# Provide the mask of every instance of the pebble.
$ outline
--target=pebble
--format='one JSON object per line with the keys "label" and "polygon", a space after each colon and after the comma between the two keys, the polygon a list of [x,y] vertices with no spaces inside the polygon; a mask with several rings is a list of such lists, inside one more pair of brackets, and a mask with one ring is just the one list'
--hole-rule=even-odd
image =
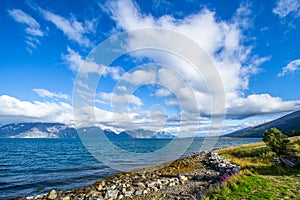
{"label": "pebble", "polygon": [[188,178],[186,176],[182,175],[181,175],[179,179],[181,179],[179,180],[184,182],[188,181]]}
{"label": "pebble", "polygon": [[133,183],[133,187],[134,186],[142,188],[145,188],[146,187],[144,183],[140,182],[136,183]]}
{"label": "pebble", "polygon": [[105,185],[105,183],[106,182],[102,181],[98,184],[97,190],[100,191],[102,190]]}
{"label": "pebble", "polygon": [[87,195],[88,196],[93,196],[91,197],[95,196],[99,196],[100,194],[100,192],[95,190],[91,190]]}
{"label": "pebble", "polygon": [[137,190],[136,192],[135,190],[135,195],[139,196],[143,194],[143,190]]}
{"label": "pebble", "polygon": [[53,200],[57,198],[57,193],[55,189],[52,189],[49,193],[47,198],[50,200]]}
{"label": "pebble", "polygon": [[111,187],[111,190],[115,190],[116,188],[115,184],[114,186],[113,184]]}
{"label": "pebble", "polygon": [[111,198],[116,199],[118,196],[119,191],[117,190],[108,190],[105,196],[106,199]]}
{"label": "pebble", "polygon": [[132,196],[133,192],[131,191],[126,191],[122,193],[125,195],[123,196],[128,197]]}

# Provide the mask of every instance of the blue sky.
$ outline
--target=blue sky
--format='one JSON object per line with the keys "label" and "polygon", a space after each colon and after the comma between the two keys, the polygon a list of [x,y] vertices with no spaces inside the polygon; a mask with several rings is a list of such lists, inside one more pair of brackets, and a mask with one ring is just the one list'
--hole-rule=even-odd
{"label": "blue sky", "polygon": [[[0,124],[35,121],[60,122],[72,125],[78,124],[73,115],[73,91],[78,71],[91,51],[108,38],[116,34],[137,29],[155,27],[178,32],[195,41],[209,56],[218,70],[224,87],[226,116],[223,132],[227,132],[261,123],[300,108],[300,78],[299,74],[300,64],[300,0],[252,1],[180,1],[175,3],[167,0],[145,1],[133,1],[129,0],[119,1],[62,1],[5,1],[0,1],[0,38],[1,42],[0,77]],[[97,125],[115,130],[138,128],[176,132],[181,125],[181,131],[186,133],[197,128],[197,135],[206,132],[211,121],[210,98],[207,88],[200,86],[204,81],[195,80],[187,65],[175,58],[159,53],[143,51],[135,53],[123,55],[108,66],[95,92],[95,107],[97,119],[80,125]],[[149,81],[161,76],[164,84],[143,84],[131,94],[123,93],[113,96],[116,85],[123,81]],[[191,119],[181,106],[191,110],[189,106],[195,103],[177,78],[189,82],[199,108],[197,119]],[[171,69],[178,73],[164,72],[162,61]],[[142,43],[137,39],[132,39],[127,43],[132,46]],[[165,40],[166,44],[177,46],[176,41]],[[121,107],[126,104],[127,113],[113,107]],[[178,88],[171,89],[165,86],[177,84]],[[100,66],[94,70],[87,73],[98,73]],[[156,63],[153,70],[147,63]],[[154,35],[154,39],[159,39],[160,35]],[[145,42],[151,38],[144,37]],[[136,67],[147,64],[141,68]]]}

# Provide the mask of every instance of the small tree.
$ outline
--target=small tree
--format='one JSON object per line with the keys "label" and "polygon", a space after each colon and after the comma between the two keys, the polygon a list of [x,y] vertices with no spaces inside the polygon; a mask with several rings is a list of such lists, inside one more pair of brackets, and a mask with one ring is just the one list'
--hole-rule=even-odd
{"label": "small tree", "polygon": [[266,144],[266,145],[270,147],[271,150],[279,156],[287,154],[287,146],[289,142],[288,136],[283,134],[281,131],[275,128],[271,128],[270,130],[271,131],[265,130],[263,138],[263,140]]}

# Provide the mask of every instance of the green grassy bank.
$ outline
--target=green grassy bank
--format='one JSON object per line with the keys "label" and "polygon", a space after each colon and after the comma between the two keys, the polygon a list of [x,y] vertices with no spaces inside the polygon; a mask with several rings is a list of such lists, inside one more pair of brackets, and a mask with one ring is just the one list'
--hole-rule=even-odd
{"label": "green grassy bank", "polygon": [[[219,150],[219,153],[229,158],[232,162],[241,166],[243,170],[240,175],[232,177],[228,182],[224,183],[223,187],[212,191],[207,195],[206,199],[226,199],[230,200],[241,199],[300,199],[300,168],[291,168],[283,166],[274,166],[273,161],[276,156],[263,142],[247,145],[246,145]],[[300,156],[300,136],[296,137],[290,138],[290,144],[295,150],[297,155]]]}

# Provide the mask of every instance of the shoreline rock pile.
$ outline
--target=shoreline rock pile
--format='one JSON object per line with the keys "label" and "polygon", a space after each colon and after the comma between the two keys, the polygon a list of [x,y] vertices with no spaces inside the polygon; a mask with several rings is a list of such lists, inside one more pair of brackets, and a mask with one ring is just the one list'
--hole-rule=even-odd
{"label": "shoreline rock pile", "polygon": [[223,156],[219,154],[215,151],[211,151],[211,152],[207,154],[207,161],[206,159],[207,165],[208,165],[213,169],[220,172],[221,173],[231,175],[233,175],[237,173],[241,170],[241,167],[231,163],[230,160]]}
{"label": "shoreline rock pile", "polygon": [[203,194],[204,197],[210,190],[213,190],[219,187],[222,187],[223,182],[227,181],[229,177],[230,177],[240,173],[241,167],[231,163],[231,161],[225,157],[219,154],[215,151],[210,151],[207,155],[206,164],[213,169],[219,172],[220,172],[220,174],[218,180],[209,187]]}
{"label": "shoreline rock pile", "polygon": [[46,199],[55,200],[59,199],[66,200],[78,199],[87,200],[101,200],[108,199],[112,200],[127,199],[202,199],[212,186],[215,186],[221,182],[227,180],[223,177],[230,174],[232,175],[238,173],[240,169],[238,166],[231,164],[229,160],[213,151],[199,153],[167,163],[162,166],[153,167],[139,170],[135,172],[124,172],[108,178],[102,181],[97,182],[91,186],[85,188],[75,189],[68,191],[61,191],[53,189],[47,194],[36,196],[29,198],[20,198],[23,199]]}

